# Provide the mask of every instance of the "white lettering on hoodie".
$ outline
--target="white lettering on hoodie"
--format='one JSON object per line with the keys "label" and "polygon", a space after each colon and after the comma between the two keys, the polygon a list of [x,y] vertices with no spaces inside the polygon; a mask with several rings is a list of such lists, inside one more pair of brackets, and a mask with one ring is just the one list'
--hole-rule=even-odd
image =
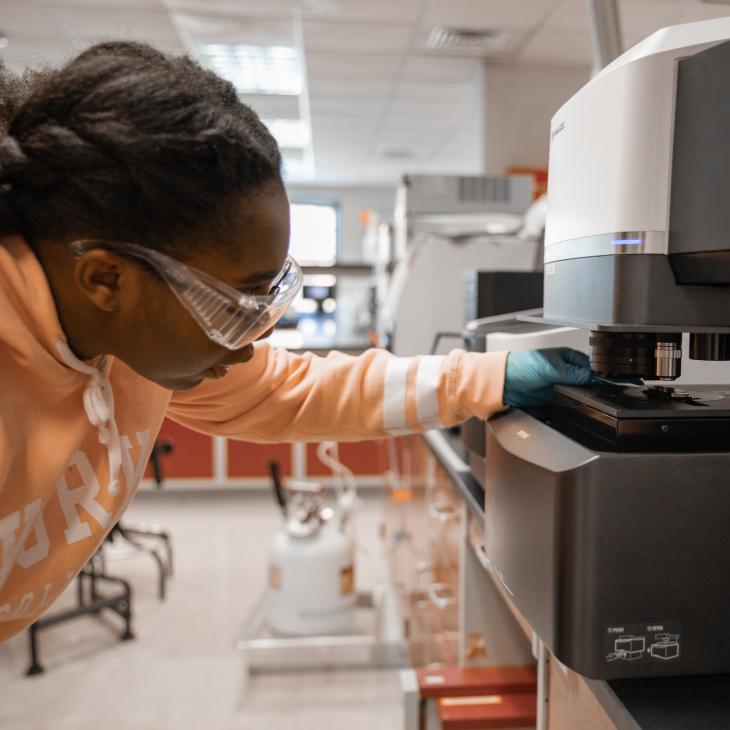
{"label": "white lettering on hoodie", "polygon": [[[21,530],[21,509],[13,512],[0,520],[0,544],[2,548],[2,556],[0,560],[0,588],[3,586],[10,572],[26,542],[31,530],[36,523],[36,519],[40,516],[41,499],[38,498],[26,506],[22,512],[24,516]],[[45,555],[48,555],[47,535],[46,537]],[[41,532],[45,533],[45,527]]]}
{"label": "white lettering on hoodie", "polygon": [[112,517],[112,513],[107,511],[96,499],[101,491],[101,487],[87,456],[81,451],[77,451],[71,459],[69,466],[74,467],[81,481],[81,485],[76,487],[69,487],[66,471],[60,477],[56,489],[59,501],[67,526],[64,532],[67,543],[72,544],[91,536],[92,532],[88,523],[81,520],[77,507],[81,507],[94,518],[100,527],[104,530],[108,527]]}

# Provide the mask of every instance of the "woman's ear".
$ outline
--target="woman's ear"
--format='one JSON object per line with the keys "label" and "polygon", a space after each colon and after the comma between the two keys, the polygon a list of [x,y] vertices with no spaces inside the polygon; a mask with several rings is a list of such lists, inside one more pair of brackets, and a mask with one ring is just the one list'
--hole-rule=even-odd
{"label": "woman's ear", "polygon": [[96,307],[105,312],[115,312],[122,308],[123,301],[131,296],[136,296],[139,288],[139,278],[140,270],[132,265],[130,261],[108,250],[99,248],[88,251],[79,257],[75,263],[74,273],[77,286],[85,298]]}

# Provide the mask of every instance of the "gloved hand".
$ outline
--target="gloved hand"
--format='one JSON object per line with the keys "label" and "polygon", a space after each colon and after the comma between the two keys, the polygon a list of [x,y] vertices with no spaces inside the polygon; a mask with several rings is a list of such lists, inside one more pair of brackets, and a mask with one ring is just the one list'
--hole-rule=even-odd
{"label": "gloved hand", "polygon": [[567,348],[554,348],[550,349],[509,352],[506,367],[503,400],[504,405],[520,407],[528,406],[549,405],[552,401],[553,386],[558,384],[569,385],[586,385],[593,382],[594,376],[589,366],[589,358],[583,353]]}

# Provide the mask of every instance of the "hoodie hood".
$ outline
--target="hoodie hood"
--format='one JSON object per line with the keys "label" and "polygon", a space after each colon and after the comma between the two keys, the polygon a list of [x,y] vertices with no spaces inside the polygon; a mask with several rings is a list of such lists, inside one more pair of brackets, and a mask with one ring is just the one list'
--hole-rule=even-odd
{"label": "hoodie hood", "polygon": [[99,441],[108,450],[110,469],[109,493],[118,493],[118,475],[121,464],[121,448],[118,429],[114,417],[114,395],[108,376],[111,358],[97,358],[93,364],[82,361],[72,353],[62,329],[47,277],[38,259],[28,244],[19,235],[0,239],[0,274],[3,278],[2,289],[10,306],[2,309],[9,314],[4,328],[0,326],[0,337],[13,344],[36,368],[38,361],[53,358],[61,367],[41,370],[53,379],[56,374],[61,385],[66,386],[70,381],[77,383],[81,376],[85,382],[82,400],[84,411],[90,424],[97,428]]}
{"label": "hoodie hood", "polygon": [[61,326],[49,284],[39,260],[21,237],[0,238],[0,372],[4,389],[0,401],[0,640],[24,627],[60,594],[93,554],[123,512],[137,488],[170,398],[170,392],[140,376],[120,361],[107,356],[84,362],[71,351]]}

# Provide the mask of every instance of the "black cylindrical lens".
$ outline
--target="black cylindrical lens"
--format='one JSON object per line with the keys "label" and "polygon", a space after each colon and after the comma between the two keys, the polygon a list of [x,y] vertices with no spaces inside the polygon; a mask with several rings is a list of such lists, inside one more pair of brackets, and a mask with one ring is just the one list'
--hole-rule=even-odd
{"label": "black cylindrical lens", "polygon": [[[593,331],[590,338],[590,356],[591,368],[603,378],[627,377],[651,380],[664,375],[657,375],[658,349],[662,349],[657,343],[671,343],[681,348],[681,333],[645,333]],[[677,377],[679,373],[679,364],[677,363],[671,378]]]}

